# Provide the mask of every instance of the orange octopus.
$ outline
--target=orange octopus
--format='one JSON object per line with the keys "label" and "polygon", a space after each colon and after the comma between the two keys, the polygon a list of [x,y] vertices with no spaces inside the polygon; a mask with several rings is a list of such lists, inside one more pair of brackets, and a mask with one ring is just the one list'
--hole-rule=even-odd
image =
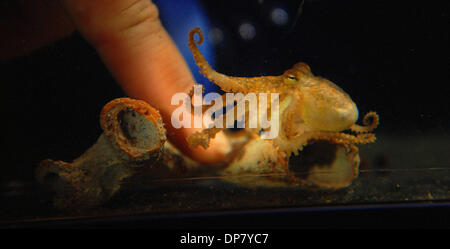
{"label": "orange octopus", "polygon": [[[222,74],[214,70],[203,57],[197,46],[203,42],[203,34],[199,27],[190,30],[188,37],[188,45],[193,54],[194,59],[202,74],[226,92],[257,93],[279,93],[280,109],[280,128],[279,135],[272,141],[275,147],[289,157],[292,153],[296,155],[311,141],[328,141],[334,144],[342,145],[349,151],[355,152],[359,151],[355,144],[363,144],[375,142],[376,137],[371,131],[379,125],[379,116],[374,112],[367,113],[363,119],[363,126],[356,124],[358,117],[358,109],[348,94],[329,80],[313,75],[308,65],[302,62],[297,63],[290,69],[285,71],[282,75],[276,76],[248,77],[233,77]],[[215,134],[221,130],[220,128],[210,128],[189,136],[188,141],[191,146],[201,145],[206,148],[210,138],[214,138]],[[246,129],[252,133],[258,136],[260,129]],[[200,37],[199,41],[193,40],[196,34]],[[345,133],[346,130],[355,134]]]}

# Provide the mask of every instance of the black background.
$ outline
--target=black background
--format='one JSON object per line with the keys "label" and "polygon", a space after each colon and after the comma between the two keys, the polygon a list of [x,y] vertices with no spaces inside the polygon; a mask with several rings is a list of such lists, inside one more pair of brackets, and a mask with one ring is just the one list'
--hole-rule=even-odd
{"label": "black background", "polygon": [[[224,30],[224,42],[216,46],[217,60],[217,70],[230,75],[254,76],[280,74],[298,61],[304,61],[310,65],[314,74],[328,78],[343,88],[357,104],[361,114],[374,110],[380,114],[382,123],[377,132],[384,133],[413,135],[428,132],[435,132],[449,137],[449,102],[448,98],[449,70],[449,6],[448,1],[338,1],[333,0],[305,1],[301,15],[297,15],[300,1],[203,1],[213,26]],[[97,117],[103,105],[109,101],[124,94],[102,63],[93,48],[83,40],[78,33],[68,38],[24,56],[0,64],[1,93],[2,169],[0,180],[33,179],[33,169],[42,159],[49,158],[70,161],[77,157],[96,141],[101,132]],[[271,23],[269,17],[271,8],[278,6],[286,7],[291,18],[287,26],[279,27]],[[256,38],[250,41],[242,41],[236,31],[242,22],[252,22],[256,28]]]}

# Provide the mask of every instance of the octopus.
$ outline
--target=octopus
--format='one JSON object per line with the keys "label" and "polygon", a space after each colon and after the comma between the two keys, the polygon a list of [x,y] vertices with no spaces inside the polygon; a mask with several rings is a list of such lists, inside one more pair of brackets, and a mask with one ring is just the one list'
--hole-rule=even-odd
{"label": "octopus", "polygon": [[[317,141],[324,141],[345,148],[346,154],[356,156],[358,152],[357,144],[365,144],[374,142],[376,138],[372,131],[379,125],[379,116],[374,112],[367,112],[362,121],[363,125],[356,124],[358,117],[358,110],[356,105],[348,94],[331,81],[313,74],[307,63],[299,62],[279,76],[241,77],[228,76],[214,70],[204,58],[197,46],[203,42],[203,34],[199,27],[190,30],[188,37],[188,45],[193,55],[194,59],[202,74],[221,88],[224,92],[259,93],[279,93],[279,124],[280,130],[278,136],[269,142],[272,147],[277,153],[276,160],[288,174],[288,160],[291,155],[297,155],[308,144]],[[210,141],[222,128],[209,128],[191,135],[187,140],[192,147],[200,145],[207,148]],[[261,131],[260,126],[256,129],[245,129],[248,133],[257,138]],[[195,35],[199,35],[199,40],[195,41]]]}

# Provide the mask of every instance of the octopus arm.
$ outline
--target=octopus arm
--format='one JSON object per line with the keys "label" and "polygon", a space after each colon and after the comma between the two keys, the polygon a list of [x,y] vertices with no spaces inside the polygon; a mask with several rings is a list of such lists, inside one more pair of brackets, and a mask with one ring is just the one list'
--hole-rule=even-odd
{"label": "octopus arm", "polygon": [[200,132],[196,132],[188,137],[187,140],[189,146],[194,147],[200,145],[204,148],[207,149],[209,146],[210,139],[213,139],[216,135],[216,134],[222,130],[224,129],[222,128],[211,128],[207,129],[204,129],[204,130]]}
{"label": "octopus arm", "polygon": [[300,151],[311,141],[328,141],[334,144],[341,144],[349,148],[354,148],[353,144],[365,144],[374,142],[377,139],[373,133],[367,133],[355,135],[347,134],[342,132],[322,131],[310,131],[302,134],[294,138],[285,140],[280,139],[275,141],[275,143],[279,149],[285,152],[289,155],[293,153],[295,156]]}
{"label": "octopus arm", "polygon": [[378,126],[379,122],[379,116],[374,112],[368,112],[363,119],[363,122],[364,126],[353,124],[351,127],[350,125],[350,130],[356,133],[367,133],[373,130]]}
{"label": "octopus arm", "polygon": [[[196,147],[200,144],[203,148],[207,149],[209,146],[210,139],[213,139],[217,133],[223,130],[227,127],[227,122],[228,112],[233,112],[234,116],[232,117],[232,121],[238,120],[237,106],[233,106],[230,110],[222,115],[222,119],[216,119],[215,122],[222,122],[221,127],[223,128],[218,128],[216,123],[216,127],[208,128],[201,131],[198,131],[191,135],[187,138],[188,144],[192,147]],[[245,123],[244,127],[248,127],[249,119],[250,119],[248,107],[246,107],[244,115]],[[259,130],[259,126],[255,129],[246,128],[246,133],[255,132]],[[224,98],[225,94],[221,96]]]}
{"label": "octopus arm", "polygon": [[[254,91],[259,92],[264,89],[266,89],[268,85],[273,85],[270,83],[275,83],[279,81],[280,76],[252,77],[234,77],[225,75],[214,70],[209,64],[198,49],[197,45],[200,45],[204,39],[203,34],[199,27],[191,29],[188,35],[188,45],[193,55],[194,59],[196,63],[199,67],[201,73],[211,81],[218,85],[221,89],[227,92],[239,92],[246,93]],[[199,36],[199,40],[195,41],[194,37],[196,34]]]}

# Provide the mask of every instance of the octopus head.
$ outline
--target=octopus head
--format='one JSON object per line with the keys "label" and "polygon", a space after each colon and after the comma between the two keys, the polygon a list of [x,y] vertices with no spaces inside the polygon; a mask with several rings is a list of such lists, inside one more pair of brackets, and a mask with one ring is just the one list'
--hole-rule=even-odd
{"label": "octopus head", "polygon": [[310,70],[309,66],[304,63],[297,63],[292,69],[288,70],[283,74],[285,83],[289,84],[295,87],[295,92],[297,92],[297,104],[300,111],[300,116],[306,126],[311,130],[340,131],[347,129],[357,121],[358,117],[358,111],[357,107],[348,94],[339,87],[330,81],[313,75]]}

